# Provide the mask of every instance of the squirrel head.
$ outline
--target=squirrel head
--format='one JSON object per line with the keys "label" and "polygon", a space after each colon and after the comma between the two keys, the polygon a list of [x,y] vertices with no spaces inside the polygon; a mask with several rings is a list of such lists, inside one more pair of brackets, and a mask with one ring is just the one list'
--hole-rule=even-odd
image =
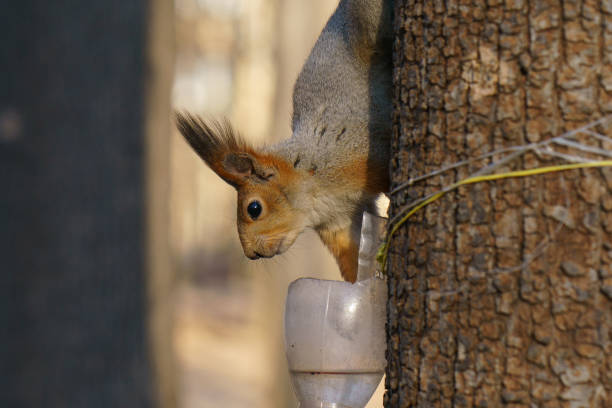
{"label": "squirrel head", "polygon": [[292,189],[300,175],[296,170],[285,161],[273,155],[258,152],[248,145],[244,141],[232,128],[229,122],[205,121],[198,117],[185,113],[176,113],[177,127],[190,145],[209,167],[226,182],[234,187],[238,193],[237,220],[239,237],[245,254],[249,259],[268,258],[286,251],[305,227],[306,216],[293,205],[294,196]]}

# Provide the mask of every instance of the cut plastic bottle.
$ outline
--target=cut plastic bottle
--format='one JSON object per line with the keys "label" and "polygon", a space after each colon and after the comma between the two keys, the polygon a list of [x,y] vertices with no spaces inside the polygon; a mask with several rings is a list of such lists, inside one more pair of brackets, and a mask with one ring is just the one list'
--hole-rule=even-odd
{"label": "cut plastic bottle", "polygon": [[289,287],[285,311],[285,343],[290,372],[294,389],[300,403],[300,408],[364,408],[383,377],[385,366],[385,324],[387,291],[386,282],[377,275],[376,253],[380,245],[386,219],[364,212],[359,258],[358,281],[354,283],[303,278],[295,281]]}

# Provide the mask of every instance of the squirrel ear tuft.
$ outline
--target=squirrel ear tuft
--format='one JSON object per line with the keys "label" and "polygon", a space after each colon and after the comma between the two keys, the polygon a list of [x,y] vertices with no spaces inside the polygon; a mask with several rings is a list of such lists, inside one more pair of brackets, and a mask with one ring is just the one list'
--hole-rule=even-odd
{"label": "squirrel ear tuft", "polygon": [[186,112],[176,112],[175,115],[177,127],[180,132],[188,143],[206,164],[226,182],[235,187],[239,186],[245,182],[243,164],[239,172],[229,172],[225,169],[224,158],[230,155],[238,154],[247,150],[247,145],[242,139],[233,129],[227,120],[221,122],[214,120],[205,120],[195,115],[190,114]]}
{"label": "squirrel ear tuft", "polygon": [[214,120],[204,120],[198,116],[187,113],[176,112],[175,116],[178,129],[192,148],[210,168],[229,184],[237,188],[249,181],[259,182],[268,180],[278,173],[274,163],[268,156],[258,154],[235,132],[228,121],[219,122]]}

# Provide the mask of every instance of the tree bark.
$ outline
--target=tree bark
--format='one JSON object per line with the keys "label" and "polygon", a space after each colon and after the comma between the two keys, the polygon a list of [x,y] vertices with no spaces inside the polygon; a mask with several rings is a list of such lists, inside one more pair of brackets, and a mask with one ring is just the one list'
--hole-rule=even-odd
{"label": "tree bark", "polygon": [[[0,197],[0,407],[155,407],[162,397],[168,408],[173,399],[170,380],[159,372],[167,354],[152,361],[151,349],[158,353],[172,352],[163,340],[150,341],[149,332],[169,337],[168,331],[161,333],[166,318],[159,296],[163,291],[160,264],[167,254],[162,237],[165,219],[153,219],[163,213],[163,180],[156,179],[157,186],[146,185],[148,165],[165,157],[163,138],[168,138],[170,74],[156,52],[164,52],[149,43],[157,38],[148,32],[150,14],[157,14],[158,2],[112,0],[101,2],[90,2],[25,0],[4,5],[0,18],[0,171],[2,186]],[[165,135],[147,133],[154,127],[167,130]],[[157,272],[148,286],[148,266]],[[165,18],[172,19],[172,9],[166,11]],[[161,21],[156,20],[155,28],[163,30]],[[159,114],[156,122],[149,120],[152,114]],[[150,314],[153,328],[148,328]]]}
{"label": "tree bark", "polygon": [[[611,168],[580,170],[476,184],[460,188],[417,212],[396,234],[390,247],[389,270],[388,340],[385,407],[460,406],[497,407],[597,407],[612,406],[612,173]],[[546,0],[432,1],[397,1],[395,13],[394,85],[393,152],[391,167],[393,186],[450,164],[498,149],[549,139],[612,113],[612,3],[607,0],[550,1]],[[403,205],[468,176],[492,160],[472,164],[426,180],[392,195],[390,216],[397,214]],[[501,168],[511,170],[554,164],[549,159],[529,153]],[[611,126],[596,129],[610,137]],[[610,143],[600,142],[599,147],[612,150]]]}

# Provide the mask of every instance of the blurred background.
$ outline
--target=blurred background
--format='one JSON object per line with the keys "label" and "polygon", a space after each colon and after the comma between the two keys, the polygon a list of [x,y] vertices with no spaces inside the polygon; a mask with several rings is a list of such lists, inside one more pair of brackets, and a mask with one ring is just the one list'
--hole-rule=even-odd
{"label": "blurred background", "polygon": [[[174,345],[179,364],[181,405],[186,408],[205,407],[296,407],[287,373],[282,335],[284,302],[288,284],[298,277],[307,276],[328,279],[340,279],[335,262],[312,231],[302,235],[288,253],[268,260],[250,261],[243,256],[235,225],[236,193],[201,162],[174,129],[171,145],[170,243],[180,279],[177,283]],[[193,112],[228,117],[243,136],[257,144],[272,143],[290,136],[291,98],[293,84],[312,46],[337,4],[337,0],[176,0],[176,67],[172,98],[173,107]],[[382,407],[382,394],[380,389],[371,406]]]}
{"label": "blurred background", "polygon": [[[332,0],[155,0],[87,2],[22,0],[4,8],[0,16],[0,171],[3,188],[0,199],[0,254],[4,262],[0,274],[0,407],[168,407],[283,408],[296,406],[287,373],[282,334],[284,301],[288,284],[300,276],[340,279],[336,264],[312,231],[302,235],[287,253],[269,260],[248,261],[243,254],[235,227],[236,194],[198,159],[171,124],[171,110],[182,109],[198,114],[229,118],[242,135],[255,144],[272,143],[290,136],[291,91],[300,68],[338,1]],[[382,407],[381,386],[368,407]]]}

